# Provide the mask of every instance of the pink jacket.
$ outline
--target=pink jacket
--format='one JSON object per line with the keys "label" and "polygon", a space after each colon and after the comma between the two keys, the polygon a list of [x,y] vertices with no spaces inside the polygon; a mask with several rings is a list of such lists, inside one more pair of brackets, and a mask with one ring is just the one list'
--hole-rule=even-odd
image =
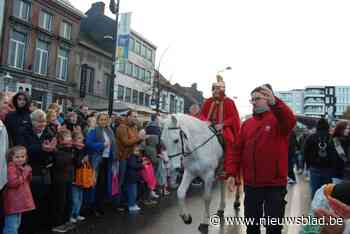
{"label": "pink jacket", "polygon": [[18,167],[13,163],[11,161],[8,165],[8,176],[7,174],[8,181],[3,193],[4,201],[4,211],[5,215],[13,214],[17,213],[21,213],[35,209],[35,206],[30,188],[30,183],[32,174],[32,170],[30,166]]}

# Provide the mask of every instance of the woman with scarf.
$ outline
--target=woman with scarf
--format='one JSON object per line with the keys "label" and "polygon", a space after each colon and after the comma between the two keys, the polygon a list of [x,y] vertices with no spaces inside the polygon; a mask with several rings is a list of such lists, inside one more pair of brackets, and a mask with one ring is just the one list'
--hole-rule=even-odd
{"label": "woman with scarf", "polygon": [[102,206],[107,194],[109,198],[111,197],[112,177],[112,168],[113,164],[117,163],[116,160],[117,144],[116,146],[115,136],[110,126],[110,121],[108,115],[105,113],[100,113],[97,117],[97,127],[89,132],[86,138],[86,144],[91,163],[95,171],[96,179],[96,186],[90,191],[89,202],[92,207],[93,211],[96,216],[100,216],[104,214]]}
{"label": "woman with scarf", "polygon": [[350,136],[349,138],[350,132],[350,122],[348,121],[339,121],[336,125],[333,136],[333,141],[335,148],[334,163],[334,167],[335,173],[336,173],[332,179],[333,183],[337,184],[343,182],[345,178],[345,180],[350,180]]}

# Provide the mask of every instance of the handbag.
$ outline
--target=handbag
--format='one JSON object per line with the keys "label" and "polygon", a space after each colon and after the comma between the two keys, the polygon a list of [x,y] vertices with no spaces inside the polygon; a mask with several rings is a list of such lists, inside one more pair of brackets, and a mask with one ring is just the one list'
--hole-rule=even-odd
{"label": "handbag", "polygon": [[83,188],[89,188],[94,187],[96,183],[96,179],[94,170],[89,162],[85,162],[82,166],[76,169],[75,176],[75,184]]}
{"label": "handbag", "polygon": [[118,171],[118,165],[117,163],[113,163],[112,170],[112,178],[111,191],[111,195],[114,196],[118,195],[119,193],[119,188]]}

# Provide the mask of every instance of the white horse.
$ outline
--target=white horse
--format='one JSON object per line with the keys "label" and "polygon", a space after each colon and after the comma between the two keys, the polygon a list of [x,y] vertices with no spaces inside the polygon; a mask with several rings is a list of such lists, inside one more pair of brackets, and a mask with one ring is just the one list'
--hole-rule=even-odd
{"label": "white horse", "polygon": [[[191,224],[192,220],[191,215],[187,209],[185,202],[186,193],[193,179],[199,176],[204,182],[204,204],[205,208],[202,221],[199,227],[200,232],[208,232],[209,209],[212,197],[212,190],[215,177],[215,172],[223,155],[223,150],[217,138],[215,133],[211,130],[206,122],[197,119],[191,116],[182,114],[176,114],[169,116],[161,121],[162,130],[162,134],[161,138],[167,149],[169,157],[183,157],[184,172],[181,183],[177,192],[180,208],[180,216],[185,224]],[[218,213],[219,217],[223,217],[225,206],[225,186],[223,181],[220,181],[221,198]]]}

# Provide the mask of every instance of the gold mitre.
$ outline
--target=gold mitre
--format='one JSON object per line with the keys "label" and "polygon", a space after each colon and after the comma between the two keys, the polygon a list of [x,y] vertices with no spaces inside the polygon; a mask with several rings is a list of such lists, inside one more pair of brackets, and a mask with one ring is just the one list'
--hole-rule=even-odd
{"label": "gold mitre", "polygon": [[212,84],[214,85],[212,86],[220,87],[224,88],[225,87],[225,83],[222,76],[218,74],[217,76],[216,74],[216,78],[217,82]]}

